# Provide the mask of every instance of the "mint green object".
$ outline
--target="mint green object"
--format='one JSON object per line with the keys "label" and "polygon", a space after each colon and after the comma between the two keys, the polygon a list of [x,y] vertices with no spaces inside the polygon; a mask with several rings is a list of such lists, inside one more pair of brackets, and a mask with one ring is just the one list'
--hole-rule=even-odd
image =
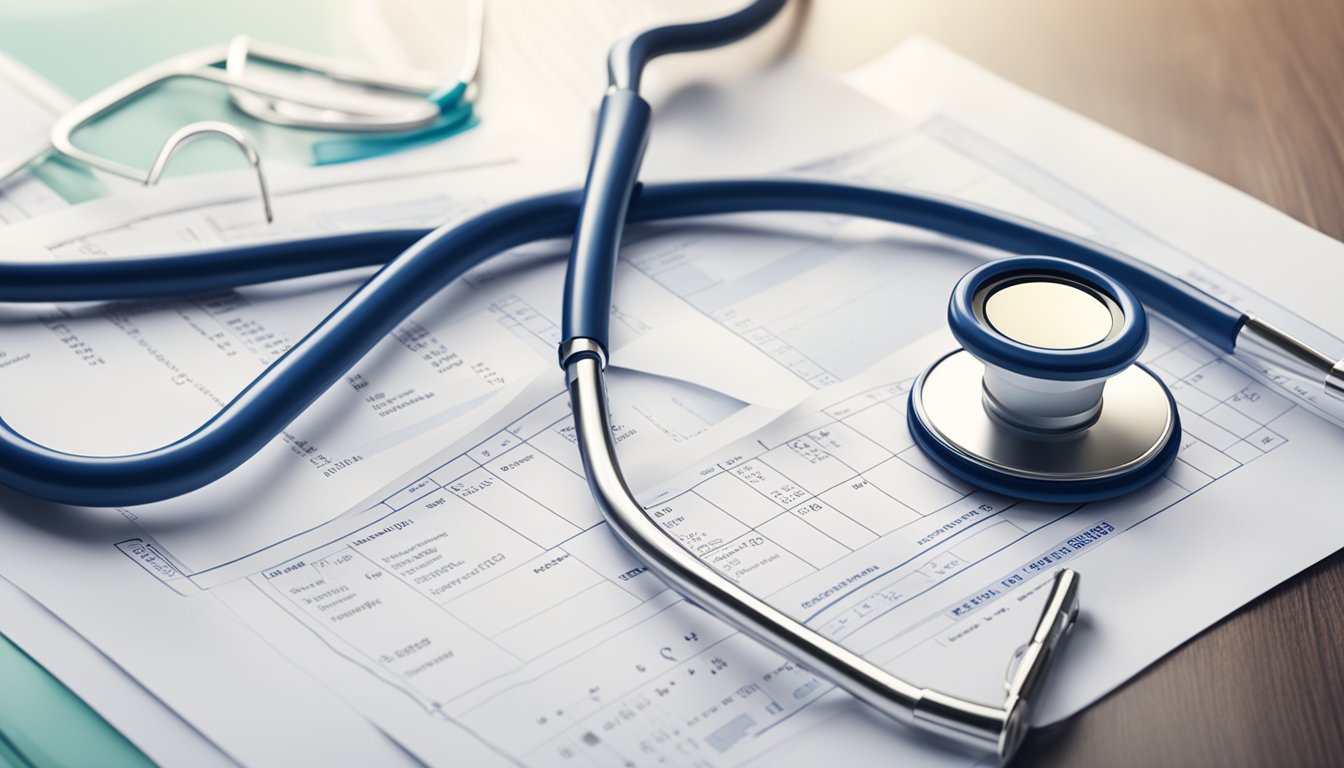
{"label": "mint green object", "polygon": [[452,109],[458,107],[466,93],[469,84],[460,81],[454,84],[445,87],[431,94],[428,98],[437,105],[445,113]]}
{"label": "mint green object", "polygon": [[396,153],[404,150],[437,142],[470,129],[479,123],[469,102],[463,102],[444,112],[434,125],[415,131],[395,134],[377,135],[362,134],[357,137],[321,140],[312,144],[312,160],[314,165],[328,165],[356,161]]}
{"label": "mint green object", "polygon": [[73,204],[105,196],[109,191],[102,181],[87,168],[78,163],[70,163],[59,157],[54,157],[32,166],[31,173],[49,188],[55,191],[67,202]]}
{"label": "mint green object", "polygon": [[78,766],[99,766],[103,768],[147,768],[154,765],[148,758],[42,667],[0,634],[0,766],[15,766],[19,768],[62,768]]}
{"label": "mint green object", "polygon": [[[0,0],[0,49],[37,71],[76,100],[86,99],[121,78],[183,52],[222,43],[241,33],[319,54],[340,56],[350,30],[343,23],[350,3],[339,0],[287,0],[281,3],[258,0],[222,3],[199,0],[68,0],[62,3],[33,3],[29,0]],[[167,137],[186,123],[208,120],[227,122],[245,131],[263,158],[307,165],[315,154],[335,158],[326,162],[346,162],[387,154],[451,136],[476,124],[458,114],[468,84],[456,82],[429,96],[449,118],[421,131],[372,137],[365,133],[343,133],[276,126],[233,109],[219,84],[185,80],[167,82],[80,130],[72,137],[79,147],[121,164],[147,170]],[[243,167],[235,147],[216,142],[204,142],[192,145],[176,156],[166,175],[175,176]],[[37,173],[68,201],[77,202],[101,194],[95,179],[49,168],[49,160],[37,166]],[[317,148],[331,142],[331,149]]]}
{"label": "mint green object", "polygon": [[[243,32],[316,52],[338,55],[340,31],[331,21],[342,19],[347,4],[330,0],[244,0],[222,3],[193,0],[67,0],[35,3],[30,0],[0,0],[0,48],[56,85],[77,101],[87,98],[113,82],[158,61],[196,48],[220,44]],[[147,169],[166,138],[188,121],[220,120],[238,125],[256,141],[263,155],[306,164],[310,144],[320,133],[277,128],[245,117],[232,109],[220,88],[185,82],[169,84],[76,136],[80,145],[118,161]],[[168,177],[241,167],[236,148],[204,141],[183,150],[167,173]],[[85,199],[87,184],[54,170],[56,191],[66,198]]]}

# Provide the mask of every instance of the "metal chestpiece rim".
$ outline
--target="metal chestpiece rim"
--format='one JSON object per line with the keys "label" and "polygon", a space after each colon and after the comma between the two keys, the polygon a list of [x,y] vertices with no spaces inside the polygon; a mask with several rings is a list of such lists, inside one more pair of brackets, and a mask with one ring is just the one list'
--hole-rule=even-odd
{"label": "metal chestpiece rim", "polygon": [[1021,497],[1051,501],[1084,501],[1110,497],[1134,490],[1162,473],[1174,458],[1180,424],[1171,395],[1159,379],[1136,361],[1147,340],[1147,322],[1142,306],[1128,290],[1104,274],[1075,263],[1047,257],[1019,257],[992,262],[972,271],[956,285],[949,307],[949,326],[964,348],[941,358],[917,380],[910,397],[909,423],[914,439],[943,467],[981,487]]}

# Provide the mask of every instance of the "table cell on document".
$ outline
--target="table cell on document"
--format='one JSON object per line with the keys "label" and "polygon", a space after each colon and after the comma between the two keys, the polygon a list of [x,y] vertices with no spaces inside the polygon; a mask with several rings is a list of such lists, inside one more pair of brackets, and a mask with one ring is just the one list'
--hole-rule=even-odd
{"label": "table cell on document", "polygon": [[1196,387],[1218,401],[1226,400],[1247,386],[1251,381],[1245,374],[1221,360],[1215,360],[1184,379],[1186,383]]}
{"label": "table cell on document", "polygon": [[535,447],[522,445],[486,465],[489,470],[506,483],[534,499],[545,498],[549,509],[580,529],[585,529],[599,522],[601,518],[585,480]]}
{"label": "table cell on document", "polygon": [[1171,383],[1169,388],[1178,405],[1185,409],[1200,414],[1207,412],[1217,406],[1219,402],[1195,386],[1186,383],[1182,380]]}
{"label": "table cell on document", "polygon": [[553,550],[513,568],[489,584],[446,604],[447,610],[490,638],[528,620],[603,581],[603,577],[576,558],[560,550]]}
{"label": "table cell on document", "polygon": [[[356,532],[345,541],[363,556],[379,564],[434,601],[442,602],[488,582],[505,571],[503,564],[524,561],[538,554],[542,549],[502,523],[445,491],[440,491],[395,516]],[[390,534],[370,535],[372,531],[384,531],[388,525],[402,526]]]}
{"label": "table cell on document", "polygon": [[579,532],[579,528],[487,470],[479,469],[450,484],[448,489],[467,503],[485,512],[498,521],[545,549],[556,545]]}
{"label": "table cell on document", "polygon": [[907,387],[901,383],[893,383],[878,387],[848,398],[824,409],[824,413],[837,420],[845,418],[878,403],[903,399],[908,391]]}
{"label": "table cell on document", "polygon": [[[1196,491],[1210,483],[1213,479],[1184,461],[1179,459],[1173,462],[1165,477],[1169,480],[1190,493]],[[1256,450],[1244,442],[1240,443],[1254,450]]]}
{"label": "table cell on document", "polygon": [[493,460],[519,445],[523,444],[523,439],[507,431],[500,431],[478,445],[466,454],[476,462],[483,464]]}
{"label": "table cell on document", "polygon": [[877,538],[873,532],[849,518],[820,499],[811,499],[796,506],[791,512],[815,528],[851,550],[859,548],[873,541]]}
{"label": "table cell on document", "polygon": [[[453,715],[483,737],[508,746],[512,754],[523,755],[574,726],[578,722],[648,684],[662,680],[703,648],[721,648],[721,642],[734,631],[686,602],[677,602],[623,631],[605,638],[571,660],[544,669]],[[738,677],[721,673],[711,679],[730,681],[731,688],[743,684]],[[606,734],[599,724],[594,724],[594,733]]]}
{"label": "table cell on document", "polygon": [[786,509],[808,497],[810,493],[797,483],[777,470],[759,461],[753,460],[734,467],[732,473],[745,482],[753,489],[781,507]]}
{"label": "table cell on document", "polygon": [[[1225,449],[1238,441],[1240,438],[1202,415],[1193,413],[1183,408],[1179,408],[1182,431],[1185,435],[1194,437],[1220,451]],[[1216,406],[1208,412],[1212,413],[1220,406]]]}
{"label": "table cell on document", "polygon": [[917,470],[962,495],[968,495],[974,491],[975,487],[948,472],[931,459],[924,451],[915,445],[898,454],[898,458]]}
{"label": "table cell on document", "polygon": [[1182,347],[1176,347],[1150,361],[1152,365],[1178,378],[1183,378],[1193,374],[1196,370],[1207,362],[1199,360],[1191,356]]}
{"label": "table cell on document", "polygon": [[406,680],[417,692],[432,700],[447,700],[482,682],[519,666],[517,660],[441,609],[391,573],[350,550],[342,550],[307,565],[312,589],[295,593],[294,576],[302,578],[304,567],[267,581],[293,603],[319,628],[332,634],[383,669]]}
{"label": "table cell on document", "polygon": [[889,495],[864,478],[857,478],[822,495],[822,500],[846,516],[878,535],[884,535],[920,518],[918,513]]}
{"label": "table cell on document", "polygon": [[734,517],[748,527],[755,527],[784,512],[784,508],[772,501],[735,474],[727,472],[717,475],[695,486],[695,493]]}
{"label": "table cell on document", "polygon": [[566,541],[563,549],[580,560],[601,575],[642,600],[646,600],[667,589],[666,585],[617,539],[606,525],[599,525]]}
{"label": "table cell on document", "polygon": [[1225,402],[1216,406],[1204,415],[1209,420],[1235,435],[1243,439],[1260,428],[1261,424],[1248,417],[1232,407],[1229,403]]}
{"label": "table cell on document", "polygon": [[879,464],[890,455],[888,451],[862,434],[852,427],[842,422],[834,422],[811,432],[808,436],[818,444],[823,450],[839,459],[858,473]]}
{"label": "table cell on document", "polygon": [[809,574],[814,573],[816,569],[769,538],[758,533],[752,532],[727,544],[710,554],[704,559],[755,595],[767,595]]}
{"label": "table cell on document", "polygon": [[987,527],[971,534],[969,538],[958,540],[951,548],[951,553],[970,563],[974,563],[997,552],[1023,536],[1022,530],[1004,520],[990,523]]}
{"label": "table cell on document", "polygon": [[928,514],[956,501],[966,495],[960,491],[949,487],[921,472],[899,458],[893,458],[864,473],[864,477],[886,493],[920,514]]}
{"label": "table cell on document", "polygon": [[507,428],[507,432],[523,440],[527,440],[536,435],[548,429],[557,422],[569,418],[570,410],[567,394],[557,394],[515,421]]}
{"label": "table cell on document", "polygon": [[881,402],[846,417],[842,422],[892,454],[898,453],[910,447],[914,444],[909,432],[903,412],[896,409],[893,403]]}
{"label": "table cell on document", "polygon": [[473,459],[466,455],[460,455],[426,475],[429,479],[441,486],[446,487],[463,477],[478,469],[480,465]]}
{"label": "table cell on document", "polygon": [[541,432],[529,439],[529,444],[541,450],[573,473],[582,476],[584,471],[581,458],[576,441],[577,434],[570,419]]}
{"label": "table cell on document", "polygon": [[1241,440],[1234,444],[1224,451],[1228,456],[1240,464],[1245,464],[1262,455],[1261,450],[1254,445],[1245,440]]}
{"label": "table cell on document", "polygon": [[1278,447],[1286,442],[1286,438],[1271,429],[1265,427],[1258,430],[1254,433],[1246,438],[1247,442],[1264,452],[1268,452]]}
{"label": "table cell on document", "polygon": [[669,501],[652,506],[647,512],[653,520],[675,537],[689,550],[698,555],[706,553],[747,532],[747,527],[694,492],[686,492]]}
{"label": "table cell on document", "polygon": [[820,569],[852,551],[791,513],[780,516],[762,526],[758,530],[789,551],[814,567]]}
{"label": "table cell on document", "polygon": [[765,464],[778,471],[811,494],[818,494],[856,475],[857,471],[826,451],[811,438],[806,436],[788,441],[783,445],[761,455],[756,461]]}
{"label": "table cell on document", "polygon": [[1182,444],[1178,453],[1179,458],[1209,476],[1215,478],[1221,477],[1239,466],[1238,462],[1222,452],[1194,437],[1188,435],[1183,437]]}
{"label": "table cell on document", "polygon": [[1279,394],[1272,391],[1265,385],[1259,382],[1252,382],[1226,400],[1227,404],[1249,418],[1261,424],[1268,424],[1294,407],[1291,401]]}
{"label": "table cell on document", "polygon": [[580,593],[546,610],[501,633],[494,638],[499,645],[522,659],[534,659],[562,645],[639,606],[643,601],[610,582],[602,581]]}

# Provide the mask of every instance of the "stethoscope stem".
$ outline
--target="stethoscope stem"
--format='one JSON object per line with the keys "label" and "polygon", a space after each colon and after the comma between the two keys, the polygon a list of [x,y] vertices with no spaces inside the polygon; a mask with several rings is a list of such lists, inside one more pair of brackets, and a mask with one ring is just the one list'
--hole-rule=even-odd
{"label": "stethoscope stem", "polygon": [[673,589],[701,607],[852,694],[861,701],[889,717],[998,755],[1004,762],[1012,758],[1029,726],[1029,714],[1057,648],[1077,616],[1079,576],[1069,569],[1060,570],[1054,578],[1041,615],[1005,685],[1005,698],[1001,705],[988,705],[909,683],[791,617],[736,584],[674,540],[649,517],[626,485],[616,453],[603,374],[604,360],[599,346],[586,340],[568,344],[560,353],[569,360],[565,369],[579,448],[589,485],[613,532]]}
{"label": "stethoscope stem", "polygon": [[1319,383],[1323,393],[1334,400],[1344,402],[1344,360],[1335,360],[1275,326],[1252,314],[1248,314],[1246,321],[1237,336],[1235,348],[1238,355],[1265,363],[1273,370],[1277,370],[1290,374],[1301,381]]}

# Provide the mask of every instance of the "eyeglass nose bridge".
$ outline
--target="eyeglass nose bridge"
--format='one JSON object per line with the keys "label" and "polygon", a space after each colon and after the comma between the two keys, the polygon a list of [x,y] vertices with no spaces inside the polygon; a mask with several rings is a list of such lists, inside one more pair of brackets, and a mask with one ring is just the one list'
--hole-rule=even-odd
{"label": "eyeglass nose bridge", "polygon": [[[237,109],[257,119],[277,125],[348,132],[394,133],[418,130],[432,125],[446,107],[452,107],[458,99],[446,105],[431,99],[439,85],[431,75],[389,76],[351,63],[274,44],[255,41],[241,34],[229,43],[224,61],[224,72],[228,79],[230,100]],[[325,99],[287,89],[287,95],[277,96],[248,76],[247,65],[250,60],[264,61],[284,68],[317,74],[331,82],[342,84],[363,94],[371,91],[418,98],[410,101],[404,99],[391,110],[374,109],[353,100]]]}

